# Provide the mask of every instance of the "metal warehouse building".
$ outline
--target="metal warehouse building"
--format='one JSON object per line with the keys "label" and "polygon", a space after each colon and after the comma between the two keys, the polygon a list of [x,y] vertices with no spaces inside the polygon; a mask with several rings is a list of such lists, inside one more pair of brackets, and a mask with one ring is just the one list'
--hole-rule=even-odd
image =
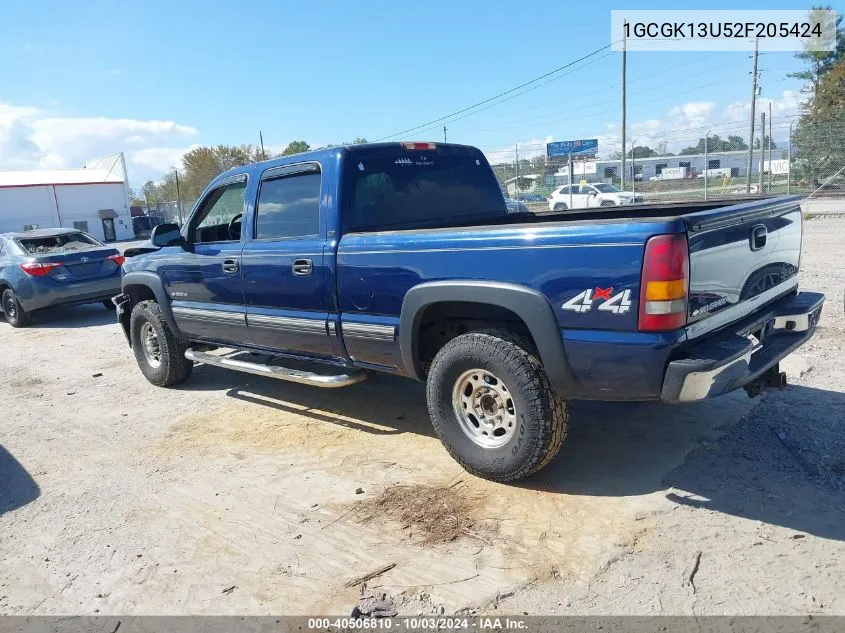
{"label": "metal warehouse building", "polygon": [[[636,158],[633,162],[629,157],[626,161],[626,179],[630,181],[635,170],[638,177],[646,180],[652,177],[659,177],[664,169],[686,168],[687,173],[691,175],[701,174],[705,170],[730,170],[728,175],[736,177],[745,177],[748,171],[747,166],[748,150],[714,152],[707,155],[701,154],[666,156],[658,156],[646,158]],[[618,178],[621,170],[621,160],[597,160],[597,174],[600,179]],[[760,169],[761,153],[758,149],[754,154],[752,162],[752,175],[758,174]],[[780,158],[781,150],[775,150],[773,156]]]}
{"label": "metal warehouse building", "polygon": [[134,238],[129,206],[127,178],[123,153],[87,161],[82,169],[0,171],[0,232],[59,227],[78,228],[105,242]]}

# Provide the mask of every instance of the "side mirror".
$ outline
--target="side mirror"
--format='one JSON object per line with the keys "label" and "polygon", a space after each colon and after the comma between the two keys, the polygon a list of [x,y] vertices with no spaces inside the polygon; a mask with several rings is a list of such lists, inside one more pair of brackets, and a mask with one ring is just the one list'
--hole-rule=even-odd
{"label": "side mirror", "polygon": [[156,226],[152,229],[150,241],[153,245],[159,247],[164,247],[184,244],[184,240],[181,235],[178,224],[165,223]]}
{"label": "side mirror", "polygon": [[596,196],[597,194],[598,193],[594,190],[590,190],[588,194],[588,195],[592,196]]}

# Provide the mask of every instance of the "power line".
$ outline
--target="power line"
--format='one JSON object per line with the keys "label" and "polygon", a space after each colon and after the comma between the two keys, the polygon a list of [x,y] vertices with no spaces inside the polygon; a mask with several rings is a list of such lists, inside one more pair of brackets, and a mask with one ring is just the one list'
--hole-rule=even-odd
{"label": "power line", "polygon": [[[605,114],[616,112],[618,108],[615,107],[596,112],[590,112],[589,116],[574,118],[567,116],[545,114],[523,119],[511,120],[508,125],[499,125],[488,128],[474,128],[475,131],[497,131],[505,129],[512,129],[520,127],[526,123],[530,122],[548,124],[552,124],[558,121],[576,122]],[[706,88],[730,82],[733,78],[725,78],[714,82],[693,87],[685,91],[675,91],[665,94],[661,94],[654,98],[629,104],[629,107],[637,107],[672,97],[685,95]],[[579,105],[580,110],[616,100],[610,98],[590,103]],[[643,90],[631,94],[636,95],[650,93],[651,91]]]}
{"label": "power line", "polygon": [[[499,100],[484,107],[466,113],[461,116],[451,119],[447,122],[451,123],[461,120],[502,104],[546,85],[589,66],[609,56],[612,53],[607,53],[576,68],[574,68],[553,78],[504,99]],[[433,125],[434,126],[423,127],[417,132],[423,132],[434,129],[439,126]]]}
{"label": "power line", "polygon": [[461,114],[512,93],[551,76],[576,64],[588,59],[601,52],[611,48],[612,44],[608,44],[556,69],[529,81],[523,83],[513,88],[450,114],[417,126],[412,127],[377,139],[377,141],[385,140],[403,134],[415,131],[433,124],[441,123],[454,116]]}

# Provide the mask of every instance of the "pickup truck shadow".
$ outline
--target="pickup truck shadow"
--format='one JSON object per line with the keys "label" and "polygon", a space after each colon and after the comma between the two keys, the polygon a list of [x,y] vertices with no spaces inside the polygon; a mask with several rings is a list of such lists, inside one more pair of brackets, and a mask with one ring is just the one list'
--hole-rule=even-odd
{"label": "pickup truck shadow", "polygon": [[[377,376],[363,382],[344,388],[327,390],[299,384],[254,376],[247,383],[228,389],[227,395],[238,400],[270,407],[283,412],[307,416],[315,420],[378,435],[388,435],[411,433],[434,437],[425,404],[425,384],[391,376]],[[233,372],[208,368],[230,376]]]}
{"label": "pickup truck shadow", "polygon": [[[741,392],[694,404],[572,402],[569,434],[559,455],[537,475],[512,485],[553,494],[597,496],[633,496],[661,493],[674,503],[725,513],[838,540],[845,540],[845,415],[845,393],[792,385],[782,392],[769,391],[761,400],[751,401]],[[345,389],[327,390],[260,377],[240,375],[213,367],[198,366],[194,371],[202,380],[189,380],[182,388],[189,390],[213,385],[235,399],[366,432],[387,435],[414,433],[434,437],[425,404],[424,384],[384,374]]]}
{"label": "pickup truck shadow", "polygon": [[747,406],[744,394],[734,394],[710,401],[688,405],[597,403],[574,403],[570,436],[556,459],[540,473],[517,485],[557,493],[602,496],[632,496],[664,491],[666,498],[681,505],[716,511],[837,540],[845,540],[845,414],[845,393],[792,385],[782,392],[771,392],[742,418],[724,419],[730,408]]}
{"label": "pickup truck shadow", "polygon": [[40,489],[26,469],[0,444],[0,516],[17,509],[36,499],[40,494]]}

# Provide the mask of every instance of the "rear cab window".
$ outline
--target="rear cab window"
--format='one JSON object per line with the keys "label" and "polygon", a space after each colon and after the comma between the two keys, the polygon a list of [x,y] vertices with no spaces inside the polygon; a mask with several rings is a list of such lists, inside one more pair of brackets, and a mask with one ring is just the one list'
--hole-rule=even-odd
{"label": "rear cab window", "polygon": [[75,252],[104,247],[104,245],[93,238],[80,232],[81,233],[69,233],[50,236],[44,236],[25,238],[18,238],[17,243],[30,255],[47,255],[51,254]]}
{"label": "rear cab window", "polygon": [[468,147],[430,144],[434,149],[410,149],[398,143],[375,147],[349,148],[345,167],[346,193],[346,216],[345,231],[350,232],[447,226],[455,221],[492,219],[506,215],[507,209],[501,189],[484,155],[477,149]]}

